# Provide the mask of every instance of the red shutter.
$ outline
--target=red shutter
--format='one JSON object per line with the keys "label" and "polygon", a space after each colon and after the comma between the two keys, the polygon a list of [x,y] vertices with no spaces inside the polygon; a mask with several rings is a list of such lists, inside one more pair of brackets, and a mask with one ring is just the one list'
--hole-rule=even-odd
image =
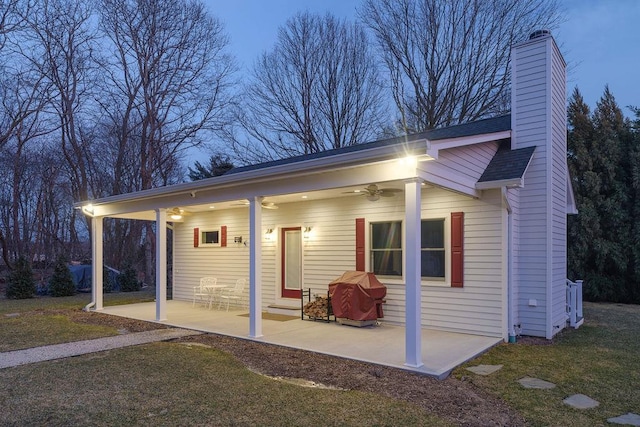
{"label": "red shutter", "polygon": [[364,218],[356,218],[355,230],[356,262],[356,271],[365,271],[365,222]]}
{"label": "red shutter", "polygon": [[452,212],[451,215],[451,287],[463,287],[463,271],[464,267],[463,256],[463,239],[464,217],[464,212]]}
{"label": "red shutter", "polygon": [[199,247],[199,228],[194,228],[194,247]]}
{"label": "red shutter", "polygon": [[226,247],[227,245],[227,226],[221,226],[220,235],[221,233],[220,240],[221,247]]}

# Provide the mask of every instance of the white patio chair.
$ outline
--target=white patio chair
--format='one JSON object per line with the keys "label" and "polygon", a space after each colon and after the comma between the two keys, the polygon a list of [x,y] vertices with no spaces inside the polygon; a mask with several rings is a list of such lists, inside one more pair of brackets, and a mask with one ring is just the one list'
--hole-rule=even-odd
{"label": "white patio chair", "polygon": [[203,303],[207,304],[210,309],[212,302],[214,289],[213,286],[215,286],[217,282],[217,278],[213,277],[202,277],[198,286],[194,286],[193,302],[191,306],[195,306],[196,300]]}
{"label": "white patio chair", "polygon": [[246,285],[246,279],[242,278],[237,280],[235,286],[231,288],[222,289],[220,296],[219,295],[220,301],[218,307],[219,310],[224,301],[226,301],[226,311],[228,311],[230,301],[233,300],[238,302],[238,304],[243,301],[244,295],[244,289]]}

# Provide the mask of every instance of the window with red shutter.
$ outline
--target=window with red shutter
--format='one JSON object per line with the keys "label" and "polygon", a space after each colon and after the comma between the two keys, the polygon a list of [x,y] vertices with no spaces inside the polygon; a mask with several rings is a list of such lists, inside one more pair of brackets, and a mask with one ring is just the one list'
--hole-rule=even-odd
{"label": "window with red shutter", "polygon": [[355,267],[356,271],[365,271],[365,218],[356,218],[355,227],[356,228],[355,233],[356,240],[355,244],[356,248],[356,265]]}
{"label": "window with red shutter", "polygon": [[463,244],[464,214],[463,212],[452,212],[451,215],[451,287],[463,287],[463,271],[464,267],[463,256]]}

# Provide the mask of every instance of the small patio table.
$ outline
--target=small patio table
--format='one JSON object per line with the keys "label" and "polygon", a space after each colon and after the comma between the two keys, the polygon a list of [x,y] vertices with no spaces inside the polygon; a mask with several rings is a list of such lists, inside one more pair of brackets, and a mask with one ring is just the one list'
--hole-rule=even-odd
{"label": "small patio table", "polygon": [[229,287],[226,285],[220,284],[216,284],[214,285],[208,285],[203,287],[209,295],[208,298],[208,307],[210,310],[212,306],[216,295],[217,291]]}

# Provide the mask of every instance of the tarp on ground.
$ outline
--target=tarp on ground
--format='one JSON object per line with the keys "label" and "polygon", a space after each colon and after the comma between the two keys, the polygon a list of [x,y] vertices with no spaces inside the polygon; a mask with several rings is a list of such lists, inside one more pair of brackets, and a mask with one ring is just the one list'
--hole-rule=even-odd
{"label": "tarp on ground", "polygon": [[[81,292],[91,292],[92,274],[92,265],[81,264],[83,265],[70,265],[69,267],[76,289]],[[116,292],[120,291],[119,281],[117,279],[119,272],[116,270],[106,266],[107,273],[106,277],[103,277],[103,287],[110,283],[110,291]]]}
{"label": "tarp on ground", "polygon": [[386,294],[387,288],[376,277],[373,273],[357,271],[347,271],[340,277],[329,283],[329,291],[333,312],[336,317],[359,321],[370,320],[375,320],[383,317],[382,308],[381,304]]}
{"label": "tarp on ground", "polygon": [[87,292],[91,291],[92,271],[92,265],[72,265],[68,267],[70,271],[77,290]]}

